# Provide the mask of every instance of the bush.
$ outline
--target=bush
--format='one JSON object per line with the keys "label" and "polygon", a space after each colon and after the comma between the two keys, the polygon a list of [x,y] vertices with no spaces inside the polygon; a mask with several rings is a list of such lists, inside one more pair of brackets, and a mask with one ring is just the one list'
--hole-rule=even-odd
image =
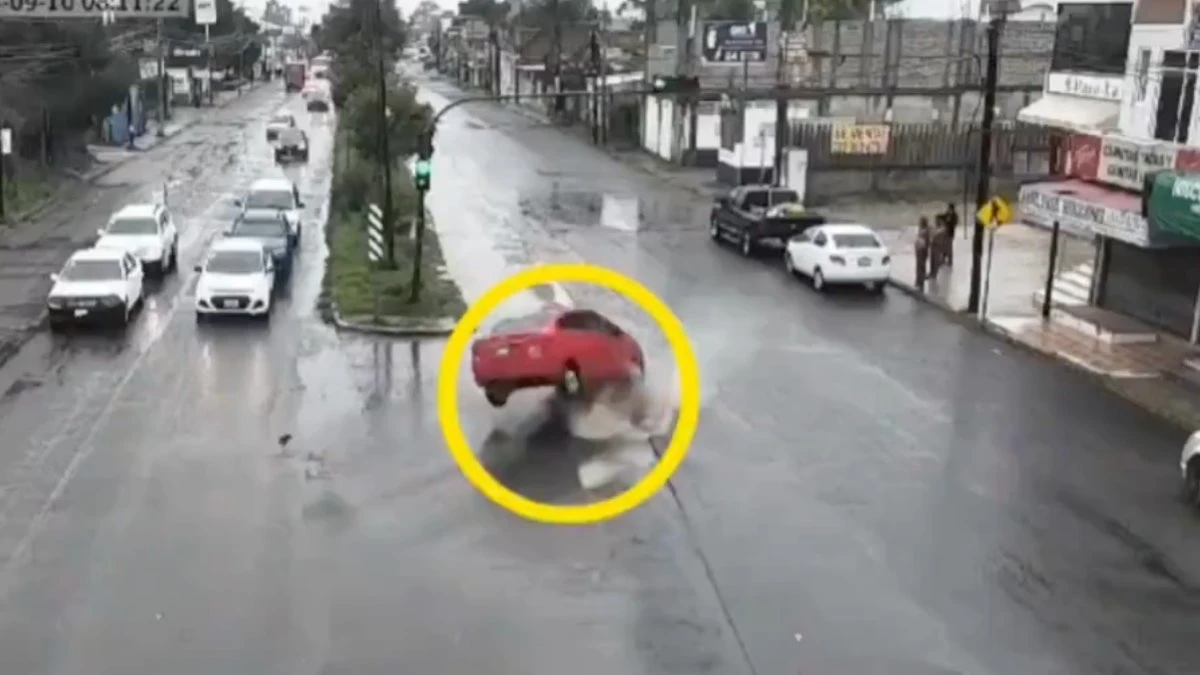
{"label": "bush", "polygon": [[[388,120],[388,150],[394,163],[416,154],[421,133],[427,128],[432,116],[430,107],[417,101],[415,88],[405,83],[391,83],[387,96],[387,108],[390,113]],[[378,87],[367,84],[350,93],[340,117],[351,134],[350,143],[361,155],[376,163],[383,160],[378,130],[380,112]]]}

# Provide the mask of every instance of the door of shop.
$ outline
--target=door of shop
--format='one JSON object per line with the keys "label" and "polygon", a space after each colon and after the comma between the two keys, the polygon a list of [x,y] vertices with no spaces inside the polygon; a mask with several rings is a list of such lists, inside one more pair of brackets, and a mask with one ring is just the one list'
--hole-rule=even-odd
{"label": "door of shop", "polygon": [[1197,293],[1200,288],[1200,248],[1144,249],[1115,240],[1109,240],[1106,276],[1099,304],[1107,309],[1139,319],[1181,337],[1187,338],[1190,334]]}

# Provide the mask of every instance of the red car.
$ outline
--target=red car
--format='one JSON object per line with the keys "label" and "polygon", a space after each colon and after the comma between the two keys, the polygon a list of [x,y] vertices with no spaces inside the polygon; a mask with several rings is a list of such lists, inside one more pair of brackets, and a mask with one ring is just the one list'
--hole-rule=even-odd
{"label": "red car", "polygon": [[591,385],[604,382],[625,381],[644,372],[643,352],[634,338],[603,316],[592,310],[557,309],[522,319],[500,321],[490,334],[475,341],[472,346],[472,369],[475,381],[484,390],[487,400],[495,407],[503,406],[512,392],[518,389],[556,385],[565,395],[576,396],[584,394]]}

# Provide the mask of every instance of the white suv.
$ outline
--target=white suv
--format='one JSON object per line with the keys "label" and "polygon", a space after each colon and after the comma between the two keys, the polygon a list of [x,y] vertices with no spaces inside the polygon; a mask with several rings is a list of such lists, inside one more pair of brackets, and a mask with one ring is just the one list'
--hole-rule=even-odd
{"label": "white suv", "polygon": [[146,271],[160,277],[177,268],[178,232],[165,206],[152,204],[127,205],[113,215],[104,229],[98,230],[99,238],[95,244],[96,248],[113,248],[129,252],[141,261]]}

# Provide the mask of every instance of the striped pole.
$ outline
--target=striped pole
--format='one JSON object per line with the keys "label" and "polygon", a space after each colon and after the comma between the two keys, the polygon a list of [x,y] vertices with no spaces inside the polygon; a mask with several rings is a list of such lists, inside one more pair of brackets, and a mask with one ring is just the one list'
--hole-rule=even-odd
{"label": "striped pole", "polygon": [[377,263],[384,259],[385,245],[382,209],[372,202],[368,207],[367,216],[367,256],[369,261]]}

